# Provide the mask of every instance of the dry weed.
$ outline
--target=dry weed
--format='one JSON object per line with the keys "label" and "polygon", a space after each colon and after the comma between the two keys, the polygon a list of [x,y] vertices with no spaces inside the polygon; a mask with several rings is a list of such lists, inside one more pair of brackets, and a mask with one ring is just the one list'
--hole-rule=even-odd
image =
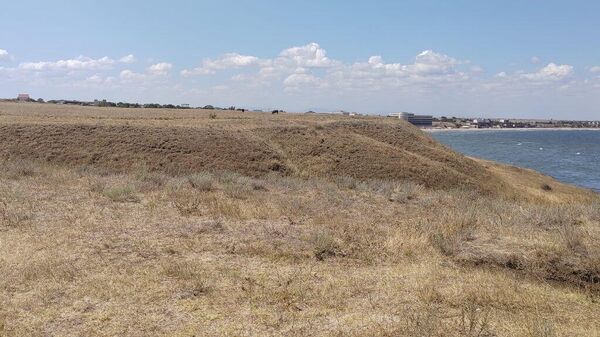
{"label": "dry weed", "polygon": [[102,195],[114,202],[128,202],[137,203],[141,201],[134,186],[130,184],[124,185],[117,185],[104,187],[102,190]]}
{"label": "dry weed", "polygon": [[191,187],[199,191],[206,192],[214,191],[216,187],[215,184],[215,179],[212,174],[208,173],[197,173],[188,176],[186,178]]}

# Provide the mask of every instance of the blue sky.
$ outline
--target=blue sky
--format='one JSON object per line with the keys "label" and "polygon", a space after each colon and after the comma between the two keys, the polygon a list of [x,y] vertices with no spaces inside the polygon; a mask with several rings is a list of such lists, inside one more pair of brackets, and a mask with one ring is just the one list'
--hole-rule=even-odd
{"label": "blue sky", "polygon": [[595,1],[266,1],[112,1],[14,1],[3,4],[0,13],[0,97],[13,97],[19,91],[43,98],[106,99],[120,101],[232,105],[266,109],[279,108],[296,111],[340,109],[373,113],[404,111],[442,115],[583,119],[600,119],[600,18],[600,3]]}

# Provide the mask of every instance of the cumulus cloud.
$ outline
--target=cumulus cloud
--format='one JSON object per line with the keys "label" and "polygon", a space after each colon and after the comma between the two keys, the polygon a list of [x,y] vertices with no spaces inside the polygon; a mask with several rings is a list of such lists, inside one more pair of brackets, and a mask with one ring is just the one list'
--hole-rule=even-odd
{"label": "cumulus cloud", "polygon": [[300,67],[313,67],[317,68],[324,67],[328,67],[334,65],[333,61],[327,57],[327,53],[325,49],[321,48],[319,44],[315,43],[310,43],[306,45],[298,47],[294,47],[286,49],[281,52],[277,62],[281,63],[285,63],[289,61]]}
{"label": "cumulus cloud", "polygon": [[7,50],[1,49],[0,50],[0,59],[8,58],[9,55]]}
{"label": "cumulus cloud", "polygon": [[563,80],[572,76],[574,68],[570,65],[558,65],[554,63],[549,63],[548,65],[538,70],[537,72],[531,73],[520,74],[520,77],[530,80],[539,81],[558,81]]}
{"label": "cumulus cloud", "polygon": [[214,74],[219,70],[234,69],[251,66],[259,64],[260,60],[258,57],[238,54],[239,53],[228,53],[216,59],[209,59],[211,58],[204,59],[201,66],[190,70],[186,69],[180,73],[184,76],[205,75]]}
{"label": "cumulus cloud", "polygon": [[[371,91],[403,89],[436,90],[453,88],[470,88],[467,90],[517,88],[520,84],[538,86],[554,83],[564,87],[574,76],[574,69],[571,65],[551,63],[533,72],[519,72],[513,73],[501,72],[492,77],[484,78],[483,68],[466,61],[429,49],[418,53],[411,62],[404,63],[387,61],[380,55],[371,56],[367,60],[350,63],[331,58],[323,47],[313,42],[305,45],[291,47],[283,50],[277,55],[271,58],[264,58],[236,53],[228,53],[214,59],[204,59],[199,67],[183,70],[180,74],[185,77],[204,75],[213,75],[225,70],[240,70],[230,77],[232,81],[251,87],[281,85],[284,89],[295,88],[311,88],[342,90],[367,90]],[[539,58],[533,57],[532,62],[540,62]]]}
{"label": "cumulus cloud", "polygon": [[123,82],[136,82],[141,83],[150,81],[154,81],[162,79],[167,76],[170,72],[172,68],[172,64],[164,62],[161,62],[147,67],[144,73],[138,73],[133,71],[129,69],[126,69],[120,72],[119,77]]}
{"label": "cumulus cloud", "polygon": [[244,55],[236,53],[227,53],[218,58],[214,59],[207,58],[202,61],[202,65],[196,68],[183,70],[181,73],[184,77],[203,75],[211,75],[216,73],[221,70],[237,69],[242,68],[256,66],[260,67],[260,73],[266,76],[278,76],[287,73],[293,72],[298,68],[325,68],[334,66],[336,62],[327,57],[327,52],[316,43],[310,43],[304,46],[298,46],[289,48],[282,51],[277,57],[269,59],[262,59],[256,56]]}
{"label": "cumulus cloud", "polygon": [[127,81],[133,81],[144,80],[147,76],[144,74],[134,72],[131,70],[127,69],[120,72],[119,76],[122,80]]}
{"label": "cumulus cloud", "polygon": [[353,71],[360,75],[375,76],[409,77],[412,76],[431,76],[449,74],[455,73],[454,66],[460,63],[459,61],[446,55],[437,53],[431,50],[427,50],[422,52],[415,57],[415,62],[411,64],[391,63],[385,63],[381,56],[374,56],[370,57],[367,63],[356,63],[353,67]]}
{"label": "cumulus cloud", "polygon": [[495,79],[513,83],[510,85],[521,84],[526,85],[530,84],[539,85],[549,85],[553,83],[561,83],[563,84],[572,80],[574,76],[574,67],[566,64],[560,65],[554,63],[550,63],[534,72],[529,72],[520,71],[510,74],[506,72],[500,72],[494,76]]}
{"label": "cumulus cloud", "polygon": [[91,70],[106,68],[114,65],[115,61],[108,57],[103,57],[98,59],[94,59],[87,57],[80,56],[79,58],[55,61],[27,62],[19,64],[19,68],[23,70],[34,71],[56,71],[61,70],[68,71]]}
{"label": "cumulus cloud", "polygon": [[[363,87],[370,84],[372,88],[385,85],[405,85],[409,83],[434,83],[461,81],[469,77],[465,72],[458,71],[457,66],[468,63],[431,50],[426,50],[416,55],[414,62],[408,64],[394,63],[386,63],[381,56],[372,56],[366,62],[346,63],[328,57],[326,50],[316,43],[310,43],[306,45],[288,48],[279,53],[275,58],[266,59],[234,53],[226,54],[216,59],[205,59],[200,67],[194,69],[181,71],[183,76],[205,75],[214,74],[219,70],[255,67],[258,72],[237,74],[231,78],[236,81],[248,83],[254,86],[262,84],[269,85],[275,82],[280,82],[285,88],[300,87],[314,87],[325,88],[329,87],[352,88]],[[472,66],[472,72],[477,73],[483,71],[480,67]]]}
{"label": "cumulus cloud", "polygon": [[160,63],[158,63],[151,66],[147,68],[147,72],[151,75],[156,76],[163,76],[168,75],[168,74],[172,68],[172,64],[164,62]]}
{"label": "cumulus cloud", "polygon": [[542,60],[538,57],[536,56],[532,56],[534,57],[531,57],[531,63],[535,64],[539,64],[541,61]]}
{"label": "cumulus cloud", "polygon": [[133,54],[128,54],[130,55],[123,56],[123,57],[119,59],[119,62],[129,64],[136,62],[136,59]]}
{"label": "cumulus cloud", "polygon": [[418,86],[422,88],[428,86],[434,87],[442,85],[452,85],[469,80],[468,70],[474,73],[480,72],[481,68],[474,68],[463,71],[459,70],[459,66],[468,63],[456,59],[444,54],[438,53],[431,50],[425,50],[417,55],[412,63],[405,64],[385,61],[381,56],[372,56],[365,62],[358,62],[351,64],[343,64],[339,63],[328,71],[320,84],[327,87],[349,89],[367,89],[373,91],[413,86]]}
{"label": "cumulus cloud", "polygon": [[600,66],[594,66],[590,68],[589,71],[593,73],[600,73]]}
{"label": "cumulus cloud", "polygon": [[417,56],[413,65],[407,67],[408,70],[420,74],[444,74],[454,72],[454,66],[463,63],[453,58],[443,54],[437,53],[431,50],[427,50],[422,52]]}

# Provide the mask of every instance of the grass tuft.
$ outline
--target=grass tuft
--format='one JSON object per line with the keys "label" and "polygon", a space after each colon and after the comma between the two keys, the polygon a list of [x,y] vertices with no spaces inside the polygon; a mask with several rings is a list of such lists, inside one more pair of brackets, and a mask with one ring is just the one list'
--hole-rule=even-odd
{"label": "grass tuft", "polygon": [[215,186],[215,179],[213,175],[208,173],[198,173],[187,176],[187,181],[191,187],[199,191],[203,192],[207,192],[214,191],[216,187]]}
{"label": "grass tuft", "polygon": [[141,200],[137,194],[136,188],[130,184],[125,185],[117,185],[105,187],[102,190],[102,195],[114,202],[124,203],[127,202],[135,203],[139,203]]}

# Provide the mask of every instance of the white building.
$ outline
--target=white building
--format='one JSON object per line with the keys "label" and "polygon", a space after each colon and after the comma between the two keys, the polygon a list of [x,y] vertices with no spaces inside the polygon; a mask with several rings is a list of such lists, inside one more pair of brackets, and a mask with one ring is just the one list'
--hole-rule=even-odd
{"label": "white building", "polygon": [[432,126],[433,120],[433,116],[429,115],[416,115],[412,113],[404,112],[400,112],[396,113],[391,113],[387,116],[393,117],[397,117],[400,119],[407,121],[412,124],[418,126]]}

